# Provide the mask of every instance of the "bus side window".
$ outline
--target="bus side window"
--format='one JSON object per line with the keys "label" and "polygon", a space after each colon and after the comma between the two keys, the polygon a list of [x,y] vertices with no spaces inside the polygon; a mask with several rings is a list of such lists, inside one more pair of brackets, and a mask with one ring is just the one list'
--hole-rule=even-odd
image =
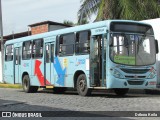
{"label": "bus side window", "polygon": [[30,41],[25,41],[27,42],[23,42],[22,55],[22,59],[27,60],[31,58],[31,52],[32,42]]}
{"label": "bus side window", "polygon": [[45,48],[46,54],[46,63],[49,63],[49,45],[44,46],[47,48]]}
{"label": "bus side window", "polygon": [[56,43],[55,52],[55,56],[59,55],[59,37],[57,35],[56,39]]}
{"label": "bus side window", "polygon": [[63,37],[61,35],[59,38],[59,48],[58,46],[59,50],[59,54],[60,56],[63,55],[62,47],[63,41]]}
{"label": "bus side window", "polygon": [[33,40],[33,42],[32,49],[33,47],[32,54],[32,58],[38,59],[36,58],[42,58],[43,54],[43,39],[35,39],[37,40]]}
{"label": "bus side window", "polygon": [[59,38],[59,56],[62,56],[73,55],[74,53],[75,37],[75,34],[73,33],[68,33],[70,34],[61,35]]}
{"label": "bus side window", "polygon": [[12,61],[13,59],[13,45],[7,45],[5,51],[5,61]]}
{"label": "bus side window", "polygon": [[76,35],[76,54],[88,54],[90,50],[88,49],[90,49],[89,44],[90,46],[90,31],[80,31],[82,32],[78,32]]}

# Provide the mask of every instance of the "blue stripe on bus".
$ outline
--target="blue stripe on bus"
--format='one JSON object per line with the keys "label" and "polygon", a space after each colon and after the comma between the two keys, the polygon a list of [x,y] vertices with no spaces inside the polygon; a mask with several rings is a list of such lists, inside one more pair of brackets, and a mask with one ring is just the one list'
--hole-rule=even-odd
{"label": "blue stripe on bus", "polygon": [[55,56],[54,63],[54,67],[58,75],[58,79],[56,83],[62,86],[64,86],[64,82],[66,71],[66,67],[63,71],[63,67],[62,69],[59,59],[56,57]]}

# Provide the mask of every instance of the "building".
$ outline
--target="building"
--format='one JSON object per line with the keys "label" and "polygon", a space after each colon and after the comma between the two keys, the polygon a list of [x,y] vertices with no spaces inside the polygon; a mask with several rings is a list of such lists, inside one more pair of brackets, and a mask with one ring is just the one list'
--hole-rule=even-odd
{"label": "building", "polygon": [[[66,25],[61,23],[50,21],[45,21],[37,23],[36,23],[29,25],[27,26],[29,26],[29,30],[25,32],[17,33],[4,36],[3,35],[4,43],[8,40],[12,40],[18,38],[24,37],[32,35],[39,34],[47,32],[56,30],[64,28],[71,27],[70,25]],[[2,82],[2,66],[0,65],[0,82]],[[1,57],[1,40],[0,42],[0,57]],[[0,62],[1,63],[1,58],[0,61]]]}
{"label": "building", "polygon": [[31,33],[32,35],[37,34],[38,34],[42,33],[56,30],[64,28],[71,27],[71,26],[60,23],[49,21],[45,21],[43,22],[37,23],[29,25],[29,26],[31,29]]}

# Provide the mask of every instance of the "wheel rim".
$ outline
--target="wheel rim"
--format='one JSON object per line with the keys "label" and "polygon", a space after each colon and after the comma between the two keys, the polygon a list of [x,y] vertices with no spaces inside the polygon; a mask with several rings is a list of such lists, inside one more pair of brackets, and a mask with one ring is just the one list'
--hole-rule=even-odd
{"label": "wheel rim", "polygon": [[82,78],[79,83],[79,88],[81,91],[85,91],[86,87],[86,83],[84,78]]}

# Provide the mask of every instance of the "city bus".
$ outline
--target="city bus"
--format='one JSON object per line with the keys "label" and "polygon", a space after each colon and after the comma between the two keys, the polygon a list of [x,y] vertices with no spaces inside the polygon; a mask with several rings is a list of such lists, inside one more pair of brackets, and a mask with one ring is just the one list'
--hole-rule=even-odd
{"label": "city bus", "polygon": [[155,89],[157,84],[156,61],[156,55],[158,52],[158,44],[154,37],[154,33],[151,25],[142,22],[126,20],[106,20],[102,21],[63,29],[35,35],[33,35],[7,41],[4,46],[5,50],[4,51],[4,69],[3,78],[6,83],[17,84],[22,84],[23,90],[27,93],[37,92],[39,87],[50,88],[55,92],[59,93],[63,92],[68,88],[72,88],[76,89],[79,95],[84,96],[90,95],[92,90],[101,89],[109,89],[114,91],[118,95],[125,95],[129,89]]}

